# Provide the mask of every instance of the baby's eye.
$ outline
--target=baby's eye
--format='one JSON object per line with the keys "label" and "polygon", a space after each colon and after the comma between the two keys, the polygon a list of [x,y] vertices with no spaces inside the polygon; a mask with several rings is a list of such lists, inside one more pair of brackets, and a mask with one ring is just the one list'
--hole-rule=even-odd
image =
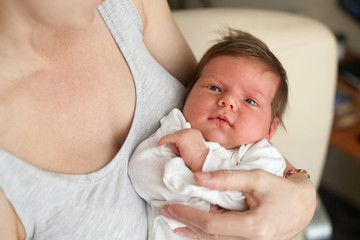
{"label": "baby's eye", "polygon": [[208,86],[208,89],[218,92],[220,92],[220,88],[219,88],[215,86]]}
{"label": "baby's eye", "polygon": [[257,102],[251,99],[246,99],[245,101],[251,105],[256,106],[259,104],[255,103]]}

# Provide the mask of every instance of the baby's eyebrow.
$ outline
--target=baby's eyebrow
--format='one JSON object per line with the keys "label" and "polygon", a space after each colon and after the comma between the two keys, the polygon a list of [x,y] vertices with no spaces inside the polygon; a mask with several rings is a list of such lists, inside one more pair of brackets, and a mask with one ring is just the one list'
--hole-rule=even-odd
{"label": "baby's eyebrow", "polygon": [[265,94],[261,91],[256,88],[244,86],[242,87],[245,92],[249,93],[249,95],[256,96],[256,97],[259,96],[265,98]]}
{"label": "baby's eyebrow", "polygon": [[209,79],[217,81],[222,81],[222,77],[216,74],[211,73],[209,74],[208,74],[202,77],[205,79]]}
{"label": "baby's eyebrow", "polygon": [[271,102],[271,100],[266,98],[264,94],[262,92],[258,91],[254,91],[254,92],[249,94],[249,97],[246,98],[254,98],[258,103],[262,104],[267,102]]}

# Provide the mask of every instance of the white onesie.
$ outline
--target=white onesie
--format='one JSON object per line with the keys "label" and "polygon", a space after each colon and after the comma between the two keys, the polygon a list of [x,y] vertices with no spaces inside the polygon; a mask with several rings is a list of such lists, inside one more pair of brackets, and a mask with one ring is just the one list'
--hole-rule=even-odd
{"label": "white onesie", "polygon": [[[148,240],[188,239],[184,237],[176,235],[173,231],[175,228],[184,226],[183,224],[164,217],[159,213],[163,205],[174,203],[181,203],[205,211],[209,211],[211,204],[218,205],[226,209],[243,211],[248,209],[244,193],[236,191],[221,191],[209,189],[198,185],[193,178],[193,173],[185,164],[182,158],[173,153],[168,144],[159,147],[157,143],[161,137],[178,131],[182,129],[191,128],[190,123],[186,121],[181,111],[177,109],[173,109],[169,114],[161,120],[161,127],[153,134],[139,145],[130,159],[129,168],[129,175],[136,192],[147,202],[148,224]],[[239,169],[243,170],[256,169],[262,169],[282,177],[285,167],[285,162],[280,152],[275,148],[265,139],[255,143],[243,145],[238,148],[232,149],[226,149],[214,142],[204,142],[209,150],[208,154],[203,165],[202,171],[214,171],[222,169]]]}

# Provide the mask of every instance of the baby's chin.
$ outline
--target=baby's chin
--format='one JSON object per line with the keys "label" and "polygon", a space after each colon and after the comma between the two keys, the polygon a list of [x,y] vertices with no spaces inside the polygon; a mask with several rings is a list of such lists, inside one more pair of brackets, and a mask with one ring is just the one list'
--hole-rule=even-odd
{"label": "baby's chin", "polygon": [[237,145],[232,142],[227,140],[227,139],[224,135],[220,134],[217,134],[213,132],[205,135],[204,134],[204,139],[209,142],[216,142],[220,144],[223,147],[227,149],[233,149],[238,147],[241,145]]}

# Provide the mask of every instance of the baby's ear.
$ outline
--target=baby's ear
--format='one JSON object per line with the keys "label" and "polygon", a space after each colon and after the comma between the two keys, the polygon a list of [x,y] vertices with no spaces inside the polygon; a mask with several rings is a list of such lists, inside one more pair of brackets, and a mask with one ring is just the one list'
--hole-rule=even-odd
{"label": "baby's ear", "polygon": [[279,117],[275,117],[277,118],[274,118],[270,126],[269,132],[266,138],[268,140],[270,140],[271,136],[272,137],[276,130],[280,122],[280,118]]}

